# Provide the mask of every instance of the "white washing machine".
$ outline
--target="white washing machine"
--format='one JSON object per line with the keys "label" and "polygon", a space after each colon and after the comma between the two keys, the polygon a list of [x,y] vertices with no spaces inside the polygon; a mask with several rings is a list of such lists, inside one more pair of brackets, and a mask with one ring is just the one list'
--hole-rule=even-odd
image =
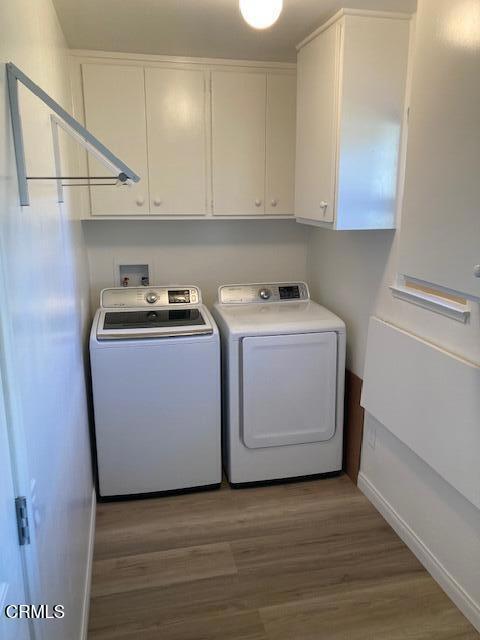
{"label": "white washing machine", "polygon": [[312,301],[306,283],[223,285],[219,290],[219,300],[214,306],[213,314],[221,332],[223,372],[223,429],[224,463],[230,483],[237,485],[330,473],[342,470],[342,452],[346,334],[344,322],[325,308]]}
{"label": "white washing machine", "polygon": [[195,287],[114,288],[101,291],[101,307],[96,312],[91,332],[90,346],[99,488],[100,498],[131,497],[146,494],[219,486],[221,479],[220,346],[218,329],[210,313],[202,303],[200,290]]}

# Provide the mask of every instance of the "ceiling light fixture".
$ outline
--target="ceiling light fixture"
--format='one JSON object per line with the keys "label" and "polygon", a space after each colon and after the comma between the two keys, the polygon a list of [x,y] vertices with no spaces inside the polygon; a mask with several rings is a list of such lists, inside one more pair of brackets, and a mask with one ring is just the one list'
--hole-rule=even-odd
{"label": "ceiling light fixture", "polygon": [[240,0],[239,5],[241,13],[245,21],[251,26],[256,29],[265,29],[273,25],[278,20],[283,8],[283,0]]}

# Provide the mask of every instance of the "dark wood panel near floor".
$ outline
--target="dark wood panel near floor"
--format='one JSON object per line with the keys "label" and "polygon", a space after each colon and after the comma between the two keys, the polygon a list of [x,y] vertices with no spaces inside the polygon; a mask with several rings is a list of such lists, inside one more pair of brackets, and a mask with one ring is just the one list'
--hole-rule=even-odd
{"label": "dark wood panel near floor", "polygon": [[232,491],[226,484],[220,491],[130,502],[101,504],[98,508],[89,640],[401,640],[408,638],[419,640],[473,640],[479,636],[397,536],[346,475],[321,480]]}
{"label": "dark wood panel near floor", "polygon": [[361,450],[363,436],[364,416],[364,409],[360,406],[361,393],[363,381],[351,371],[347,370],[345,381],[345,409],[343,469],[356,485],[360,468]]}

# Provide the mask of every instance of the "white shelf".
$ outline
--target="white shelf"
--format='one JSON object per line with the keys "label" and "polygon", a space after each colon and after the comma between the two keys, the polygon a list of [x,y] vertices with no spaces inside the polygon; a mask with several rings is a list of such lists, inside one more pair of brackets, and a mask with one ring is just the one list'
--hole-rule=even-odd
{"label": "white shelf", "polygon": [[394,297],[434,312],[448,317],[462,323],[466,323],[470,316],[470,311],[469,304],[465,305],[414,289],[409,288],[401,285],[391,285],[390,289]]}

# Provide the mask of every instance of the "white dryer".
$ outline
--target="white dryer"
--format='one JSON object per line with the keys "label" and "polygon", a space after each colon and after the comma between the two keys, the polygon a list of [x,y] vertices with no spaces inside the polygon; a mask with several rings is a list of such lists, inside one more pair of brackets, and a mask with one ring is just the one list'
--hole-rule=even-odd
{"label": "white dryer", "polygon": [[230,285],[219,287],[219,300],[214,306],[213,314],[219,327],[222,339],[224,462],[230,484],[237,485],[330,473],[342,470],[342,452],[346,334],[344,322],[325,308],[312,301],[306,283]]}
{"label": "white dryer", "polygon": [[105,289],[101,294],[101,306],[96,313],[91,331],[90,346],[99,488],[100,498],[130,497],[151,493],[158,493],[221,485],[220,346],[218,330],[212,316],[202,303],[199,288],[176,287],[122,288]]}

